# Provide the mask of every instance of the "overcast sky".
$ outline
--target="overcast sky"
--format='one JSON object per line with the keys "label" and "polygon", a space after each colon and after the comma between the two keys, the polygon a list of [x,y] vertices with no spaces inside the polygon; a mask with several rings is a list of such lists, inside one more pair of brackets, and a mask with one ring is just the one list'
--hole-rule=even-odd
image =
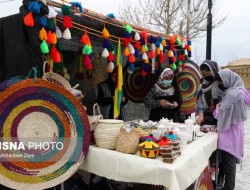
{"label": "overcast sky", "polygon": [[[241,58],[250,58],[250,26],[249,22],[250,18],[250,0],[217,0],[220,12],[228,14],[227,19],[223,25],[213,31],[212,42],[212,59],[218,62],[219,65],[227,65],[227,63],[233,60]],[[82,6],[91,10],[105,14],[112,13],[117,14],[119,7],[123,2],[123,0],[79,0],[79,2],[82,2]],[[22,0],[0,0],[0,17],[11,15],[19,12],[19,8],[22,4]],[[205,58],[206,44],[206,38],[205,38],[194,41],[193,44],[193,59],[199,63]]]}

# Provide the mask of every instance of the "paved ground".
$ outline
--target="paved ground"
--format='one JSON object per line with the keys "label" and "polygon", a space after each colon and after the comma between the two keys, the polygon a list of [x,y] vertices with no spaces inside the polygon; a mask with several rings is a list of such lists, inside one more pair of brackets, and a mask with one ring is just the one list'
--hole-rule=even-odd
{"label": "paved ground", "polygon": [[237,166],[236,183],[236,190],[250,190],[250,108],[248,108],[248,119],[245,123],[245,139],[244,158],[242,164],[242,168],[240,164]]}

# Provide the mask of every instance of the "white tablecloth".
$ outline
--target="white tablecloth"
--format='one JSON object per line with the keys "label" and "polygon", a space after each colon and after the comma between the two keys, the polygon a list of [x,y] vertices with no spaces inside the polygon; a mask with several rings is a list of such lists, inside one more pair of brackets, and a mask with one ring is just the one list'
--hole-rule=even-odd
{"label": "white tablecloth", "polygon": [[144,158],[137,155],[126,154],[111,150],[104,149],[91,145],[87,156],[83,164],[80,168],[84,170],[106,178],[118,181],[143,183],[148,184],[160,185],[164,186],[170,190],[184,190],[194,182],[200,175],[208,163],[208,159],[217,146],[217,139],[218,137],[216,133],[208,133],[201,137],[199,137],[194,141],[186,146],[182,151],[182,155],[175,160],[173,164],[164,163],[161,156],[159,156],[155,159]]}

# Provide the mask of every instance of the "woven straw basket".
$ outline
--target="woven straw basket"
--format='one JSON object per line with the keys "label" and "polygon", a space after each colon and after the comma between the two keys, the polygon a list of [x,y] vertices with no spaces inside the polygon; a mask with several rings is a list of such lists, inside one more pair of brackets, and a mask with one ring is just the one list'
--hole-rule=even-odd
{"label": "woven straw basket", "polygon": [[102,119],[104,120],[99,120],[99,122],[94,132],[94,136],[96,144],[99,147],[109,149],[116,149],[117,139],[120,132],[120,128],[124,126],[124,121],[120,120],[106,119]]}
{"label": "woven straw basket", "polygon": [[88,117],[90,125],[90,131],[94,131],[100,119],[101,120],[103,119],[103,117],[100,111],[100,110],[99,106],[96,102],[93,107],[93,115],[88,115]]}

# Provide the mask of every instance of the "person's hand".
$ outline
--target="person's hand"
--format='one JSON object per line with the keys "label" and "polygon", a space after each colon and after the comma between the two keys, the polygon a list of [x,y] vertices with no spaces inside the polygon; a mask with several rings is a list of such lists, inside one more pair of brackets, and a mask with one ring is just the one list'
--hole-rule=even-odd
{"label": "person's hand", "polygon": [[160,105],[164,107],[168,106],[169,104],[169,102],[165,100],[161,99],[163,100],[160,100]]}
{"label": "person's hand", "polygon": [[125,97],[122,97],[122,102],[123,102],[127,99]]}
{"label": "person's hand", "polygon": [[172,105],[173,109],[174,108],[178,107],[178,104],[175,100]]}
{"label": "person's hand", "polygon": [[221,103],[219,103],[216,105],[216,109],[218,109],[221,105]]}
{"label": "person's hand", "polygon": [[201,125],[201,124],[204,120],[204,114],[203,113],[199,113],[199,115],[197,119],[196,120],[196,124]]}

